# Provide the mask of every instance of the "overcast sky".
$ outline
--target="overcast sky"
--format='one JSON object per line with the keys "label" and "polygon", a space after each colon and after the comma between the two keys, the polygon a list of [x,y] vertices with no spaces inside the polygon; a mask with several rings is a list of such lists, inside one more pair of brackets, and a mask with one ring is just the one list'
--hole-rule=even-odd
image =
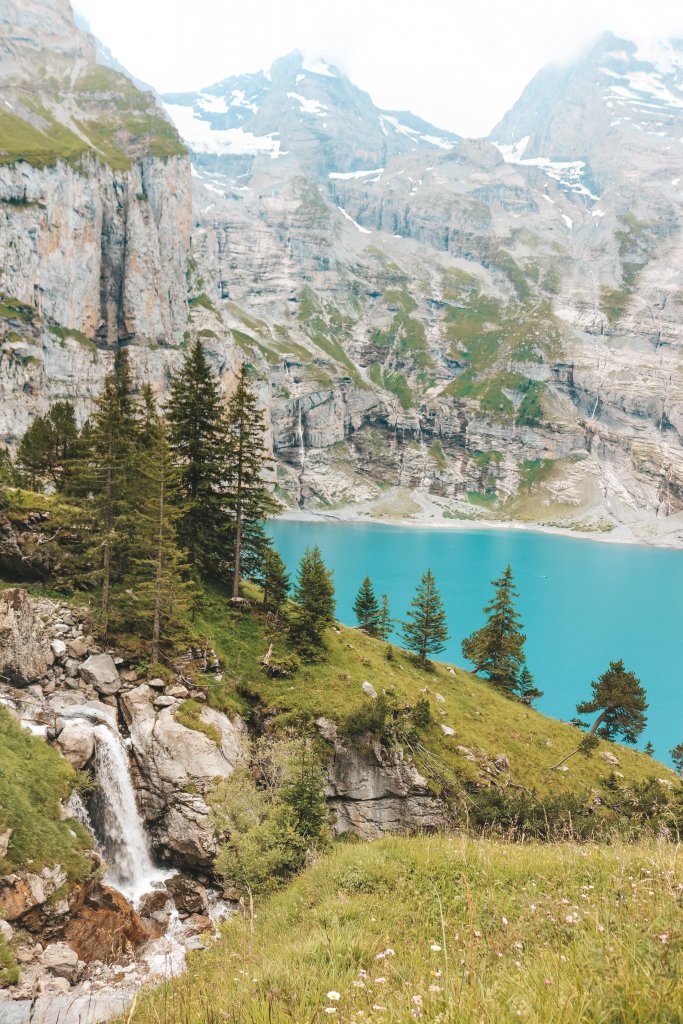
{"label": "overcast sky", "polygon": [[161,91],[195,90],[228,76],[268,67],[274,59],[296,48],[336,63],[383,108],[408,109],[441,127],[466,135],[486,135],[517,97],[534,73],[549,60],[568,60],[606,28],[630,37],[683,36],[683,0],[572,0],[559,4],[549,0],[360,0],[115,0],[72,0],[96,34],[131,72]]}

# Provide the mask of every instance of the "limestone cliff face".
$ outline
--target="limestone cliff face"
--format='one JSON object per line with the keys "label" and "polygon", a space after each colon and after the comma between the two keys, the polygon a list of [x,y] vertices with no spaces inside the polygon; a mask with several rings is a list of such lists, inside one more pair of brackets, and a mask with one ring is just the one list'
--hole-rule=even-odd
{"label": "limestone cliff face", "polygon": [[186,157],[142,158],[135,162],[129,171],[115,171],[93,159],[77,169],[60,162],[55,167],[35,168],[23,162],[0,168],[0,291],[35,309],[37,315],[61,327],[73,329],[107,346],[134,339],[159,343],[180,344],[187,321],[185,269],[190,227],[190,168]]}

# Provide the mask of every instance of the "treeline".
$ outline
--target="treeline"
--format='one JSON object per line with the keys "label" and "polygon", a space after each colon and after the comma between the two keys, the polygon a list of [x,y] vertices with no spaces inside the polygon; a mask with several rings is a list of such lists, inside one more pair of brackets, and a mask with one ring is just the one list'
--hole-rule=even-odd
{"label": "treeline", "polygon": [[238,597],[242,577],[266,579],[272,593],[278,592],[278,581],[268,578],[268,567],[280,574],[285,570],[264,531],[263,523],[281,508],[264,483],[264,473],[272,462],[265,447],[266,426],[245,366],[240,369],[234,391],[226,405],[200,342],[195,343],[171,383],[169,401],[160,409],[150,385],[135,386],[126,349],[120,350],[95,402],[92,413],[79,430],[71,404],[57,401],[45,416],[37,417],[20,440],[15,467],[4,459],[4,477],[35,490],[53,489],[78,510],[72,526],[73,576],[76,583],[100,590],[100,626],[105,635],[113,629],[135,630],[152,641],[152,656],[158,660],[160,646],[193,611],[200,584],[214,580],[229,585],[233,597]]}

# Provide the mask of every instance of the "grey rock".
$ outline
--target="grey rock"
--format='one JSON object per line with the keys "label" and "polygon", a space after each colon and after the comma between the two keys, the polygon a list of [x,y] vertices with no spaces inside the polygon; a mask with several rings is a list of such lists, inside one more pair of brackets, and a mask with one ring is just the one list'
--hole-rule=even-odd
{"label": "grey rock", "polygon": [[50,644],[53,654],[56,659],[61,659],[66,654],[67,646],[63,639],[53,639]]}
{"label": "grey rock", "polygon": [[78,674],[79,674],[80,662],[76,659],[72,657],[66,659],[64,665],[66,675],[70,678],[77,678]]}
{"label": "grey rock", "polygon": [[113,659],[109,654],[91,655],[79,668],[82,680],[91,685],[101,694],[109,696],[119,692],[121,685],[121,680]]}
{"label": "grey rock", "polygon": [[378,695],[375,689],[369,681],[364,681],[362,684],[362,689],[363,693],[373,699],[377,699]]}
{"label": "grey rock", "polygon": [[441,723],[440,727],[445,736],[451,737],[455,735],[455,730],[451,727]]}
{"label": "grey rock", "polygon": [[56,745],[74,768],[81,770],[86,766],[93,756],[95,747],[95,739],[92,725],[86,722],[72,721],[67,721],[56,740]]}
{"label": "grey rock", "polygon": [[49,945],[44,949],[41,959],[43,967],[54,976],[65,979],[69,982],[74,982],[78,976],[79,962],[78,956],[65,942],[57,942]]}
{"label": "grey rock", "polygon": [[618,765],[620,764],[619,760],[616,755],[615,755],[609,751],[601,751],[600,756],[603,760],[613,765]]}
{"label": "grey rock", "polygon": [[14,936],[14,930],[10,924],[4,920],[0,919],[0,936],[6,943],[10,943]]}
{"label": "grey rock", "polygon": [[181,916],[188,916],[192,914],[207,914],[209,907],[208,894],[206,889],[199,882],[186,876],[176,875],[168,880],[166,884],[169,891]]}

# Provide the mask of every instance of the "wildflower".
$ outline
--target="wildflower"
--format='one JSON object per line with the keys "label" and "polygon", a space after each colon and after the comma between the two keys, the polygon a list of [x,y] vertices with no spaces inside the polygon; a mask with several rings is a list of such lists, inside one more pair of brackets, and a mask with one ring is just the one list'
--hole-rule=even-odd
{"label": "wildflower", "polygon": [[373,1004],[371,1008],[375,1011],[384,1012],[387,1008],[381,1005],[377,1004]]}
{"label": "wildflower", "polygon": [[520,969],[522,968],[522,964],[520,961],[516,960],[515,959],[514,963],[517,968]]}
{"label": "wildflower", "polygon": [[325,1007],[324,1012],[328,1014],[333,1014],[337,1012],[337,1011],[336,1007]]}
{"label": "wildflower", "polygon": [[550,978],[545,978],[544,981],[544,985],[548,986],[552,985],[552,982]]}
{"label": "wildflower", "polygon": [[605,927],[601,924],[598,924],[597,926],[597,930],[600,932],[604,932],[605,931]]}
{"label": "wildflower", "polygon": [[363,969],[359,969],[359,973],[358,971],[360,977],[365,978],[369,975],[367,971]]}
{"label": "wildflower", "polygon": [[386,978],[387,977],[381,976],[374,979],[374,983],[377,984],[381,984],[386,983]]}
{"label": "wildflower", "polygon": [[392,957],[396,955],[394,950],[392,948],[388,948],[384,951],[384,955],[387,957]]}
{"label": "wildflower", "polygon": [[442,987],[438,985],[434,984],[429,985],[429,991],[437,993],[443,991]]}
{"label": "wildflower", "polygon": [[537,907],[536,905],[532,903],[529,908],[530,910],[534,911],[538,908]]}
{"label": "wildflower", "polygon": [[478,930],[474,930],[473,933],[474,937],[477,938],[481,938],[482,933]]}
{"label": "wildflower", "polygon": [[327,999],[331,1001],[339,1001],[341,998],[341,994],[336,991],[332,990],[327,993]]}
{"label": "wildflower", "polygon": [[423,1002],[422,996],[418,994],[412,996],[412,1002],[417,1006],[421,1006]]}
{"label": "wildflower", "polygon": [[504,916],[502,916],[501,921],[504,927],[508,925],[508,919]]}
{"label": "wildflower", "polygon": [[668,934],[669,933],[659,934],[658,939],[661,943],[666,944],[668,941]]}
{"label": "wildflower", "polygon": [[572,914],[566,915],[564,919],[565,923],[570,925],[578,923],[580,919],[577,913],[573,912]]}
{"label": "wildflower", "polygon": [[442,948],[439,944],[435,943],[433,943],[430,947],[432,951],[437,952],[441,952]]}
{"label": "wildflower", "polygon": [[442,972],[441,968],[436,970],[432,970],[431,973],[432,976],[438,978],[442,976]]}
{"label": "wildflower", "polygon": [[364,988],[366,987],[365,983],[361,980],[355,980],[352,982],[353,986],[353,987],[360,988]]}

